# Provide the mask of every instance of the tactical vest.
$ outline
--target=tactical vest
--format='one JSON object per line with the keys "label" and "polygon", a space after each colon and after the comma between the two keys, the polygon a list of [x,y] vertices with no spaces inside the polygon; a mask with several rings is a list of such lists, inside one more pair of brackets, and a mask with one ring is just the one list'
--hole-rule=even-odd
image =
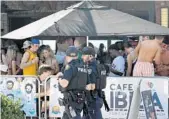
{"label": "tactical vest", "polygon": [[88,75],[87,80],[87,84],[92,84],[94,81],[91,77],[90,75],[93,73],[92,68],[86,65],[87,69],[87,77]]}
{"label": "tactical vest", "polygon": [[61,88],[61,92],[63,92],[73,90],[77,90],[82,91],[80,90],[85,90],[87,83],[88,76],[88,72],[91,72],[85,67],[83,67],[85,66],[81,64],[75,65],[68,64],[70,65],[70,66],[73,70],[73,76],[69,83],[67,88]]}
{"label": "tactical vest", "polygon": [[106,70],[103,64],[97,64],[97,68],[98,76],[96,80],[96,90],[101,90],[105,88],[106,88],[106,79],[107,75],[106,74]]}

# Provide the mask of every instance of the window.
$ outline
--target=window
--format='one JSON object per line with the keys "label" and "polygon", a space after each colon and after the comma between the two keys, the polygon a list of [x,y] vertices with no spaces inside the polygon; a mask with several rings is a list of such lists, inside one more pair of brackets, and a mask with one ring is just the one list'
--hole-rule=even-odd
{"label": "window", "polygon": [[107,40],[89,40],[89,42],[93,44],[95,47],[99,49],[100,44],[103,43],[105,47],[104,51],[105,50],[106,52],[107,48]]}
{"label": "window", "polygon": [[41,40],[40,43],[41,46],[42,44],[45,45],[49,45],[51,49],[55,52],[56,46],[56,40]]}
{"label": "window", "polygon": [[161,25],[165,27],[169,27],[169,15],[168,8],[161,8]]}

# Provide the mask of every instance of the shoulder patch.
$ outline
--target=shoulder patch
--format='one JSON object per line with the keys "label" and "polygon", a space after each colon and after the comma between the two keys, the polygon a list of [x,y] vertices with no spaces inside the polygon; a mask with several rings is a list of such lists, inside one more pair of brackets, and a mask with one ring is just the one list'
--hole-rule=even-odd
{"label": "shoulder patch", "polygon": [[70,69],[70,65],[66,65],[65,70],[69,70]]}

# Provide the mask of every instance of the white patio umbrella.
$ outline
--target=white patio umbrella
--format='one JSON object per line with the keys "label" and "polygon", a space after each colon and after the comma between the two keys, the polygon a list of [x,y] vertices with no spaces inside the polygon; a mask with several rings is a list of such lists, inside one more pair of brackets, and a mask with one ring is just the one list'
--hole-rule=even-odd
{"label": "white patio umbrella", "polygon": [[142,19],[113,9],[105,6],[101,6],[93,2],[81,1],[83,2],[81,2],[70,7],[66,9],[53,14],[36,21],[29,24],[11,32],[3,36],[2,37],[2,38],[11,39],[24,39],[32,37],[46,37],[67,36],[102,36],[123,35],[169,35],[169,29],[165,27],[159,25]]}

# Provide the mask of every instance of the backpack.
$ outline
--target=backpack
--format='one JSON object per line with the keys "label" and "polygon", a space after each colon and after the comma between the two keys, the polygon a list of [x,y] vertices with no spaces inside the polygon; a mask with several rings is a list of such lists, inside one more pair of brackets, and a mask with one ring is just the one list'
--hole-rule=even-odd
{"label": "backpack", "polygon": [[97,70],[98,76],[96,82],[96,89],[100,89],[99,90],[106,88],[106,79],[107,75],[105,66],[102,64],[97,64]]}

